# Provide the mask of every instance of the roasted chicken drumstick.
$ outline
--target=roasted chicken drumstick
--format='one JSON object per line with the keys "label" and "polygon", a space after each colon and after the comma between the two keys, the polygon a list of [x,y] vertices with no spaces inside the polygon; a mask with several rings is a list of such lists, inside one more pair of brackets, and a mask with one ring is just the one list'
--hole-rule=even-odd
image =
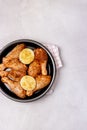
{"label": "roasted chicken drumstick", "polygon": [[43,75],[47,75],[47,69],[46,68],[47,64],[48,56],[46,52],[46,51],[41,48],[38,48],[34,50],[35,58],[35,59],[30,65],[28,69],[28,74],[31,76],[35,77],[41,73]]}
{"label": "roasted chicken drumstick", "polygon": [[36,88],[32,91],[26,91],[26,95],[29,96],[30,96],[35,92],[47,86],[47,84],[48,86],[51,80],[51,76],[47,75],[38,75],[36,78]]}
{"label": "roasted chicken drumstick", "polygon": [[26,71],[19,71],[10,69],[12,70],[8,71],[0,71],[0,76],[3,77],[8,77],[14,81],[20,81],[21,78],[26,75]]}
{"label": "roasted chicken drumstick", "polygon": [[20,71],[26,71],[27,70],[27,66],[22,63],[17,59],[13,59],[8,62],[4,64],[5,68],[10,68],[18,71],[22,70]]}
{"label": "roasted chicken drumstick", "polygon": [[48,58],[48,56],[45,50],[41,48],[38,48],[34,50],[35,58],[35,60],[38,60],[40,62],[41,66],[41,71],[42,75],[47,75],[47,71],[46,67]]}
{"label": "roasted chicken drumstick", "polygon": [[22,88],[20,85],[20,82],[16,82],[11,80],[7,77],[3,77],[1,78],[2,82],[7,83],[5,84],[9,85],[9,87],[13,93],[15,93],[18,97],[23,98],[27,97],[26,96],[26,91],[23,89]]}
{"label": "roasted chicken drumstick", "polygon": [[13,58],[18,59],[19,57],[20,52],[25,48],[25,45],[24,44],[20,44],[18,45],[11,51],[6,55],[7,56],[3,58],[3,63],[5,63],[13,59]]}

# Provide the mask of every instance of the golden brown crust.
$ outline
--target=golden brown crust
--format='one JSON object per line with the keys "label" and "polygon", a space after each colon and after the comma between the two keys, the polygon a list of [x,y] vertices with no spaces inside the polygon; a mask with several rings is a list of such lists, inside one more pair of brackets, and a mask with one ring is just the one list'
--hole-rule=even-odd
{"label": "golden brown crust", "polygon": [[19,82],[16,82],[11,80],[7,77],[3,77],[1,78],[2,82],[7,83],[5,84],[9,85],[9,87],[13,93],[15,93],[18,97],[23,98],[27,97],[26,96],[26,92],[23,88],[22,90],[22,87],[21,87]]}
{"label": "golden brown crust", "polygon": [[36,78],[36,83],[37,83],[36,87],[34,91],[40,90],[41,89],[45,87],[49,84],[51,80],[51,76],[49,75],[38,75]]}
{"label": "golden brown crust", "polygon": [[48,60],[48,56],[45,50],[41,48],[38,48],[34,50],[35,58],[35,60],[41,61]]}
{"label": "golden brown crust", "polygon": [[10,68],[16,70],[22,71],[26,71],[27,70],[27,66],[19,61],[20,60],[13,58],[15,59],[12,59],[8,62],[7,62],[4,64],[5,68]]}
{"label": "golden brown crust", "polygon": [[13,58],[18,59],[19,59],[19,55],[21,51],[25,48],[25,45],[24,44],[20,44],[18,45],[13,49],[11,49],[13,50],[9,52],[6,56],[6,57],[3,58],[3,63],[5,63],[13,59]]}
{"label": "golden brown crust", "polygon": [[33,77],[35,77],[39,74],[41,73],[41,67],[39,61],[36,60],[32,62],[29,66],[28,70],[28,74]]}
{"label": "golden brown crust", "polygon": [[30,91],[26,91],[26,95],[29,96],[33,95],[33,93],[37,91],[43,89],[41,88],[45,88],[48,84],[49,86],[49,84],[51,80],[51,76],[49,75],[44,76],[46,75],[38,75],[36,78],[36,86],[34,90]]}
{"label": "golden brown crust", "polygon": [[12,70],[8,72],[8,77],[14,81],[20,81],[21,78],[26,75],[26,71],[22,71]]}

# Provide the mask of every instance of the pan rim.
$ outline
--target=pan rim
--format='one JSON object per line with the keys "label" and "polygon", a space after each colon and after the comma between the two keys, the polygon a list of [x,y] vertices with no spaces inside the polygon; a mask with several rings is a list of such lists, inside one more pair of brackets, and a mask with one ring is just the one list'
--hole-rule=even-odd
{"label": "pan rim", "polygon": [[45,95],[51,88],[55,80],[56,76],[56,70],[57,72],[55,60],[52,54],[48,48],[44,45],[41,43],[31,39],[17,39],[19,40],[15,40],[6,44],[0,51],[0,57],[2,53],[6,48],[7,48],[14,44],[24,42],[30,42],[35,44],[43,48],[47,53],[50,57],[53,65],[53,69],[54,71],[52,79],[50,84],[46,90],[41,94],[38,96],[32,99],[24,99],[22,100],[23,99],[18,99],[14,98],[6,93],[1,89],[1,88],[0,86],[0,90],[2,93],[4,95],[8,98],[14,101],[23,103],[35,101],[39,99]]}

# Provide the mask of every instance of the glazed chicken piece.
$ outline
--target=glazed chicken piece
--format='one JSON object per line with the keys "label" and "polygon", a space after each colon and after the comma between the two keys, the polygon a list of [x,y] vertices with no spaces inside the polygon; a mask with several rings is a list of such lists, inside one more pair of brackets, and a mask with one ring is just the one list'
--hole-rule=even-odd
{"label": "glazed chicken piece", "polygon": [[23,44],[19,44],[21,45],[17,45],[14,49],[11,49],[13,50],[9,52],[3,59],[3,61],[0,65],[0,71],[5,69],[7,67],[6,64],[7,64],[11,61],[13,61],[13,59],[19,59],[19,55],[21,51],[25,48],[25,45]]}
{"label": "glazed chicken piece", "polygon": [[18,97],[23,98],[27,97],[26,96],[26,91],[23,89],[22,88],[20,85],[20,82],[16,82],[11,80],[7,77],[3,77],[1,78],[2,82],[7,83],[5,84],[9,85],[9,87],[13,93],[15,93]]}
{"label": "glazed chicken piece", "polygon": [[34,91],[40,90],[41,89],[45,87],[49,84],[51,80],[51,76],[49,75],[38,75],[36,78],[36,85],[37,83],[35,90]]}
{"label": "glazed chicken piece", "polygon": [[47,68],[46,70],[47,61],[45,60],[41,62],[41,67],[42,75],[47,75]]}
{"label": "glazed chicken piece", "polygon": [[21,78],[26,75],[26,71],[20,71],[12,70],[8,72],[8,77],[14,81],[20,81]]}
{"label": "glazed chicken piece", "polygon": [[12,70],[8,71],[0,71],[0,76],[3,77],[8,77],[14,81],[20,81],[21,78],[25,75],[26,75],[26,71],[21,71]]}
{"label": "glazed chicken piece", "polygon": [[48,58],[48,56],[45,50],[41,48],[38,48],[34,50],[35,58],[36,61],[37,59],[40,63],[41,67],[41,71],[42,75],[47,75],[47,71],[46,67]]}
{"label": "glazed chicken piece", "polygon": [[35,60],[29,65],[28,72],[28,74],[33,77],[35,77],[39,74],[41,73],[41,67],[39,61]]}
{"label": "glazed chicken piece", "polygon": [[35,60],[41,61],[48,60],[48,58],[47,54],[45,50],[41,48],[38,48],[34,50],[35,58]]}
{"label": "glazed chicken piece", "polygon": [[18,71],[22,70],[20,71],[26,71],[27,70],[27,66],[22,63],[17,59],[13,59],[8,62],[4,64],[5,68],[10,68]]}
{"label": "glazed chicken piece", "polygon": [[6,57],[3,58],[3,63],[5,63],[13,59],[13,58],[18,59],[19,57],[20,52],[25,48],[25,45],[24,44],[20,44],[18,45],[13,49],[11,49],[13,50],[9,52],[6,56]]}
{"label": "glazed chicken piece", "polygon": [[51,80],[51,76],[47,75],[38,75],[36,78],[36,88],[32,91],[26,91],[26,95],[29,96],[30,96],[35,92],[47,86],[47,84],[48,86]]}

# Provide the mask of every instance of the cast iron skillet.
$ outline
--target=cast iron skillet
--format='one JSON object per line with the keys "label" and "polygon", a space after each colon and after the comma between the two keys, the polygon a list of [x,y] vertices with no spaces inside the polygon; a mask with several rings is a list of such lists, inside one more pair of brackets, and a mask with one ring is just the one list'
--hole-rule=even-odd
{"label": "cast iron skillet", "polygon": [[7,88],[5,84],[1,81],[1,77],[0,80],[0,91],[7,97],[15,101],[20,102],[29,102],[34,101],[42,97],[43,96],[49,91],[53,84],[55,79],[56,73],[56,67],[54,59],[51,53],[50,52],[45,46],[38,42],[33,40],[25,39],[19,39],[21,40],[17,40],[9,43],[4,47],[2,49],[0,53],[0,63],[2,63],[2,58],[8,54],[16,45],[23,43],[28,47],[32,49],[38,48],[38,47],[42,48],[47,52],[48,56],[47,70],[49,75],[51,75],[52,78],[50,84],[46,87],[45,88],[34,93],[32,96],[24,98],[25,99],[22,99],[18,97]]}

